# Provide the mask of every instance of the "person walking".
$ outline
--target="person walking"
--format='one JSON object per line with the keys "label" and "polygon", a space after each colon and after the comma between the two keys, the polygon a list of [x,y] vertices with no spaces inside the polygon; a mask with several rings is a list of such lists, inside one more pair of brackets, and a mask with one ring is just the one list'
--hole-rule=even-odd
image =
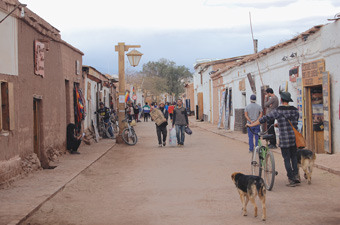
{"label": "person walking", "polygon": [[168,106],[168,110],[170,117],[171,120],[173,120],[173,113],[175,106],[175,104],[172,104]]}
{"label": "person walking", "polygon": [[144,106],[143,107],[144,121],[144,122],[148,122],[148,119],[150,115],[150,107],[147,102],[146,102]]}
{"label": "person walking", "polygon": [[137,107],[138,106],[139,113],[138,120],[137,122],[141,122],[140,119],[143,115],[142,110],[141,103],[138,103]]}
{"label": "person walking", "polygon": [[255,122],[251,124],[247,124],[247,126],[252,127],[256,126],[263,123],[276,119],[278,121],[279,135],[279,144],[284,161],[285,168],[287,173],[288,181],[287,186],[293,187],[300,184],[300,181],[298,176],[297,157],[297,149],[295,139],[295,135],[293,130],[289,122],[297,129],[299,113],[297,108],[289,105],[289,102],[294,102],[291,98],[291,94],[288,92],[281,92],[280,95],[282,105],[272,111]]}
{"label": "person walking", "polygon": [[[166,121],[159,125],[159,127],[156,123],[156,129],[158,140],[159,147],[166,146],[167,130],[168,120],[169,114],[168,116],[168,111],[165,109],[164,104],[162,101],[159,105],[159,109],[163,114]],[[162,137],[163,134],[163,139]]]}
{"label": "person walking", "polygon": [[139,109],[137,104],[135,104],[134,109],[134,118],[136,122],[139,122]]}
{"label": "person walking", "polygon": [[173,112],[173,116],[172,127],[176,126],[176,132],[177,142],[178,146],[182,146],[184,145],[185,135],[185,127],[187,126],[189,127],[188,117],[186,109],[183,106],[182,100],[180,99],[178,99],[177,103],[177,107],[175,108]]}
{"label": "person walking", "polygon": [[[266,91],[265,101],[264,106],[267,110],[266,109],[266,114],[268,114],[278,107],[279,105],[279,101],[277,97],[274,93],[272,88],[267,88]],[[273,138],[271,140],[270,138],[270,143],[268,147],[272,149],[277,148],[276,143],[276,138],[275,129],[273,125],[274,125],[275,120],[268,120],[267,125],[267,127],[270,127],[268,131],[268,134],[273,134]]]}
{"label": "person walking", "polygon": [[[256,103],[256,95],[252,94],[250,97],[250,104],[246,106],[245,111],[245,116],[247,120],[247,124],[252,124],[260,118],[262,117],[263,113],[262,107]],[[248,130],[249,146],[249,151],[250,153],[253,152],[254,148],[254,135],[255,137],[255,144],[257,147],[259,138],[258,134],[260,131],[260,125],[256,125],[258,126],[254,126],[253,131],[252,133],[250,130]],[[253,134],[254,131],[255,134]]]}

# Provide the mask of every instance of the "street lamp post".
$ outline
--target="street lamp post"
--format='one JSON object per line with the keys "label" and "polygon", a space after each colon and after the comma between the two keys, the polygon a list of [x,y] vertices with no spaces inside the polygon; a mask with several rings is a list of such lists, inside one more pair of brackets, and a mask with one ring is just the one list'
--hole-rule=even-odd
{"label": "street lamp post", "polygon": [[[119,95],[118,110],[119,132],[119,134],[116,139],[116,143],[123,143],[122,134],[122,132],[124,128],[124,123],[122,123],[122,121],[125,117],[125,67],[124,69],[125,62],[124,64],[125,56],[125,51],[127,51],[131,48],[139,48],[142,46],[138,45],[127,45],[126,46],[124,42],[119,42],[115,47],[115,51],[118,52],[118,56],[119,78]],[[142,55],[142,54],[135,50],[134,50],[127,54],[131,65],[134,67],[138,65],[139,62]]]}

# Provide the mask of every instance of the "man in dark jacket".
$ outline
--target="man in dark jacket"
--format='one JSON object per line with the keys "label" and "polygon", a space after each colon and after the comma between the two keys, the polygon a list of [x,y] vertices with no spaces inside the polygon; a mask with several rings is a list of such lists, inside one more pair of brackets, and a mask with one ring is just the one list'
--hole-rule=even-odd
{"label": "man in dark jacket", "polygon": [[[103,102],[100,102],[100,107],[97,111],[96,113],[97,113],[102,117],[105,124],[105,128],[106,127],[109,125],[110,121],[110,109],[106,107],[105,106]],[[112,131],[112,126],[109,126],[108,131],[112,138],[114,137],[113,130]]]}
{"label": "man in dark jacket", "polygon": [[[158,137],[159,148],[160,147],[165,146],[166,144],[167,133],[168,117],[168,111],[163,107],[165,106],[163,102],[162,101],[159,105],[159,109],[163,114],[166,120],[166,121],[158,126],[156,123],[157,138]],[[163,145],[162,142],[162,134],[163,136]]]}
{"label": "man in dark jacket", "polygon": [[[266,91],[265,101],[264,106],[267,110],[266,114],[268,114],[279,106],[279,101],[277,97],[274,93],[272,88],[267,88]],[[270,126],[274,124],[274,120],[268,120],[267,122],[267,126],[271,128],[268,130],[268,134],[273,134],[273,138],[270,141],[269,148],[276,148],[276,136],[274,126]]]}
{"label": "man in dark jacket", "polygon": [[175,124],[176,126],[176,134],[178,146],[182,146],[184,145],[185,133],[185,127],[188,126],[189,126],[188,119],[187,111],[186,110],[183,106],[182,100],[180,98],[177,102],[177,107],[174,109],[173,114],[173,121],[172,126],[173,128]]}
{"label": "man in dark jacket", "polygon": [[277,120],[278,122],[280,146],[282,155],[284,160],[285,168],[287,172],[288,180],[287,186],[293,187],[299,184],[300,182],[298,178],[297,155],[297,149],[295,139],[295,135],[293,130],[289,122],[289,120],[296,129],[297,129],[299,114],[297,108],[289,105],[289,102],[293,102],[293,101],[289,92],[283,92],[280,94],[282,105],[275,109],[265,116],[261,118],[252,124],[246,124],[250,127],[258,125],[261,123],[265,123],[269,120]]}

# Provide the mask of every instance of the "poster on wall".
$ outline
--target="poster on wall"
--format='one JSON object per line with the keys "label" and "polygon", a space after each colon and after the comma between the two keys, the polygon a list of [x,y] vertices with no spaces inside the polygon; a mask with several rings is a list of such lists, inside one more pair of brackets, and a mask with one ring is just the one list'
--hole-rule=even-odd
{"label": "poster on wall", "polygon": [[45,44],[37,40],[35,40],[34,43],[34,72],[36,75],[40,75],[40,76],[44,77],[44,63],[45,55],[44,57],[45,48]]}
{"label": "poster on wall", "polygon": [[303,108],[302,93],[302,88],[301,83],[302,85],[302,79],[299,77],[296,78],[297,88],[297,107],[299,114],[298,125],[298,129],[300,133],[302,133],[303,125],[303,111],[302,106]]}
{"label": "poster on wall", "polygon": [[331,138],[332,140],[331,125],[331,117],[330,102],[331,98],[330,93],[330,82],[329,73],[327,72],[323,72],[323,83],[322,87],[323,101],[324,124],[324,148],[325,152],[330,153],[332,153]]}
{"label": "poster on wall", "polygon": [[323,96],[322,89],[320,88],[314,88],[312,89],[311,90],[311,98],[312,110],[313,128],[314,131],[323,131],[324,129],[324,120],[323,101]]}
{"label": "poster on wall", "polygon": [[292,82],[296,82],[298,77],[298,75],[299,67],[297,66],[298,67],[293,67],[293,68],[289,70],[289,81]]}

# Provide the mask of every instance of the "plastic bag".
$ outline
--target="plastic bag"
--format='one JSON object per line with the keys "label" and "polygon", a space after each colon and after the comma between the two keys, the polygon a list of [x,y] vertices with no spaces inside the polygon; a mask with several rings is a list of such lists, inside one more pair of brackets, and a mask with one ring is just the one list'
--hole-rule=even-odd
{"label": "plastic bag", "polygon": [[175,128],[170,128],[169,131],[169,145],[172,146],[176,146],[177,140],[176,136],[176,132]]}

